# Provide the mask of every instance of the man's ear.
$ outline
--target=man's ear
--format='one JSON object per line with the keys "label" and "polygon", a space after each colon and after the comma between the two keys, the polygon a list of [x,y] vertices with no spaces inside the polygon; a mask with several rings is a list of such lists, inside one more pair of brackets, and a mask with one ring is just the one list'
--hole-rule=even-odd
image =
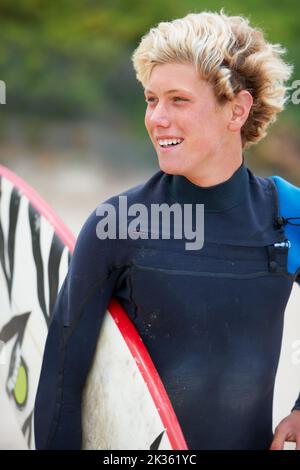
{"label": "man's ear", "polygon": [[241,131],[240,130],[246,121],[249,115],[250,110],[253,104],[253,98],[251,94],[246,90],[241,90],[235,97],[232,102],[231,109],[231,116],[228,125],[228,129],[233,132]]}

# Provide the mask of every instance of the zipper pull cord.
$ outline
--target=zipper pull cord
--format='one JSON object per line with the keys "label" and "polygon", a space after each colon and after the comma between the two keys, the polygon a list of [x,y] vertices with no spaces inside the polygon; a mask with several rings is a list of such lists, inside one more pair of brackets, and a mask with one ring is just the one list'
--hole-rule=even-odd
{"label": "zipper pull cord", "polygon": [[300,223],[296,223],[290,222],[290,220],[294,220],[299,219],[300,221],[300,217],[289,217],[287,218],[280,216],[276,218],[276,221],[279,226],[283,226],[289,224],[295,226],[299,226],[300,228]]}

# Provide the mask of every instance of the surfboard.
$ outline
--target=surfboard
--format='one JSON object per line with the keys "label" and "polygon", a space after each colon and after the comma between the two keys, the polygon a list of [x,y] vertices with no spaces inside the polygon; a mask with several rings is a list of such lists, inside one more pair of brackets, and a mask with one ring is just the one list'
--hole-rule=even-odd
{"label": "surfboard", "polygon": [[[3,407],[10,408],[14,420],[27,448],[34,449],[34,429],[33,422],[34,404],[46,338],[54,303],[67,271],[75,243],[75,238],[55,213],[29,185],[7,168],[0,166],[0,368],[0,393],[5,399],[0,402]],[[135,328],[118,302],[112,299],[105,317],[99,338],[96,352],[84,393],[83,406],[83,448],[88,449],[174,449],[185,450],[187,446],[178,421],[159,376],[145,347]],[[282,348],[276,381],[274,401],[274,426],[289,413],[300,388],[300,287],[295,284],[286,309]],[[0,448],[4,448],[5,439],[0,435]],[[8,447],[13,448],[14,443],[10,442]],[[3,414],[0,408],[0,414],[3,420]]]}
{"label": "surfboard", "polygon": [[[66,274],[75,244],[75,238],[55,213],[28,184],[7,168],[0,166],[0,355],[0,390],[7,395],[9,405],[13,411],[28,448],[34,449],[34,404],[46,338],[56,298]],[[161,380],[147,351],[134,326],[118,302],[112,298],[105,316],[94,359],[84,392],[83,407],[83,448],[88,449],[148,449],[157,450],[188,449],[176,416]]]}

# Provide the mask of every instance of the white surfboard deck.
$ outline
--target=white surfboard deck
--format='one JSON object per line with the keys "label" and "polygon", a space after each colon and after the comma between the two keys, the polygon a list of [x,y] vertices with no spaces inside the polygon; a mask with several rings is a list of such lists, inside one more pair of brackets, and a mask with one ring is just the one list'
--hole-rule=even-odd
{"label": "white surfboard deck", "polygon": [[[145,449],[173,449],[167,435],[164,431],[164,427],[157,408],[153,406],[153,397],[148,391],[148,385],[142,375],[138,366],[141,365],[142,359],[132,360],[132,354],[125,341],[119,328],[111,315],[106,315],[98,344],[93,366],[88,379],[83,400],[83,427],[84,437],[83,448],[88,449],[130,449],[134,450]],[[115,357],[112,363],[111,357]]]}
{"label": "white surfboard deck", "polygon": [[[75,244],[75,239],[56,215],[30,186],[6,168],[0,166],[1,189],[0,196],[0,343],[0,394],[6,394],[6,408],[8,403],[19,432],[21,431],[28,448],[34,449],[33,409],[47,333],[54,302],[68,269],[69,259]],[[119,304],[113,299],[106,313],[95,356],[85,390],[83,404],[83,447],[89,449],[186,449],[186,443],[171,404],[151,359],[133,325]],[[6,448],[5,443],[0,430],[0,448]]]}

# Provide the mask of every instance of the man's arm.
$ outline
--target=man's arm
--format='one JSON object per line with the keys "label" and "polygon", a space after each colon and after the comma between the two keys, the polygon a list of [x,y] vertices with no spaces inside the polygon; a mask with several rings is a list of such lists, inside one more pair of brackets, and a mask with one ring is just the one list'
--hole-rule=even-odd
{"label": "man's arm", "polygon": [[85,383],[92,361],[102,321],[120,272],[120,263],[115,259],[117,250],[110,240],[98,240],[96,233],[96,225],[99,219],[94,212],[85,224],[79,235],[71,262],[69,270],[56,302],[47,338],[34,412],[36,449],[80,449],[82,440],[81,425],[81,407],[82,395]]}

